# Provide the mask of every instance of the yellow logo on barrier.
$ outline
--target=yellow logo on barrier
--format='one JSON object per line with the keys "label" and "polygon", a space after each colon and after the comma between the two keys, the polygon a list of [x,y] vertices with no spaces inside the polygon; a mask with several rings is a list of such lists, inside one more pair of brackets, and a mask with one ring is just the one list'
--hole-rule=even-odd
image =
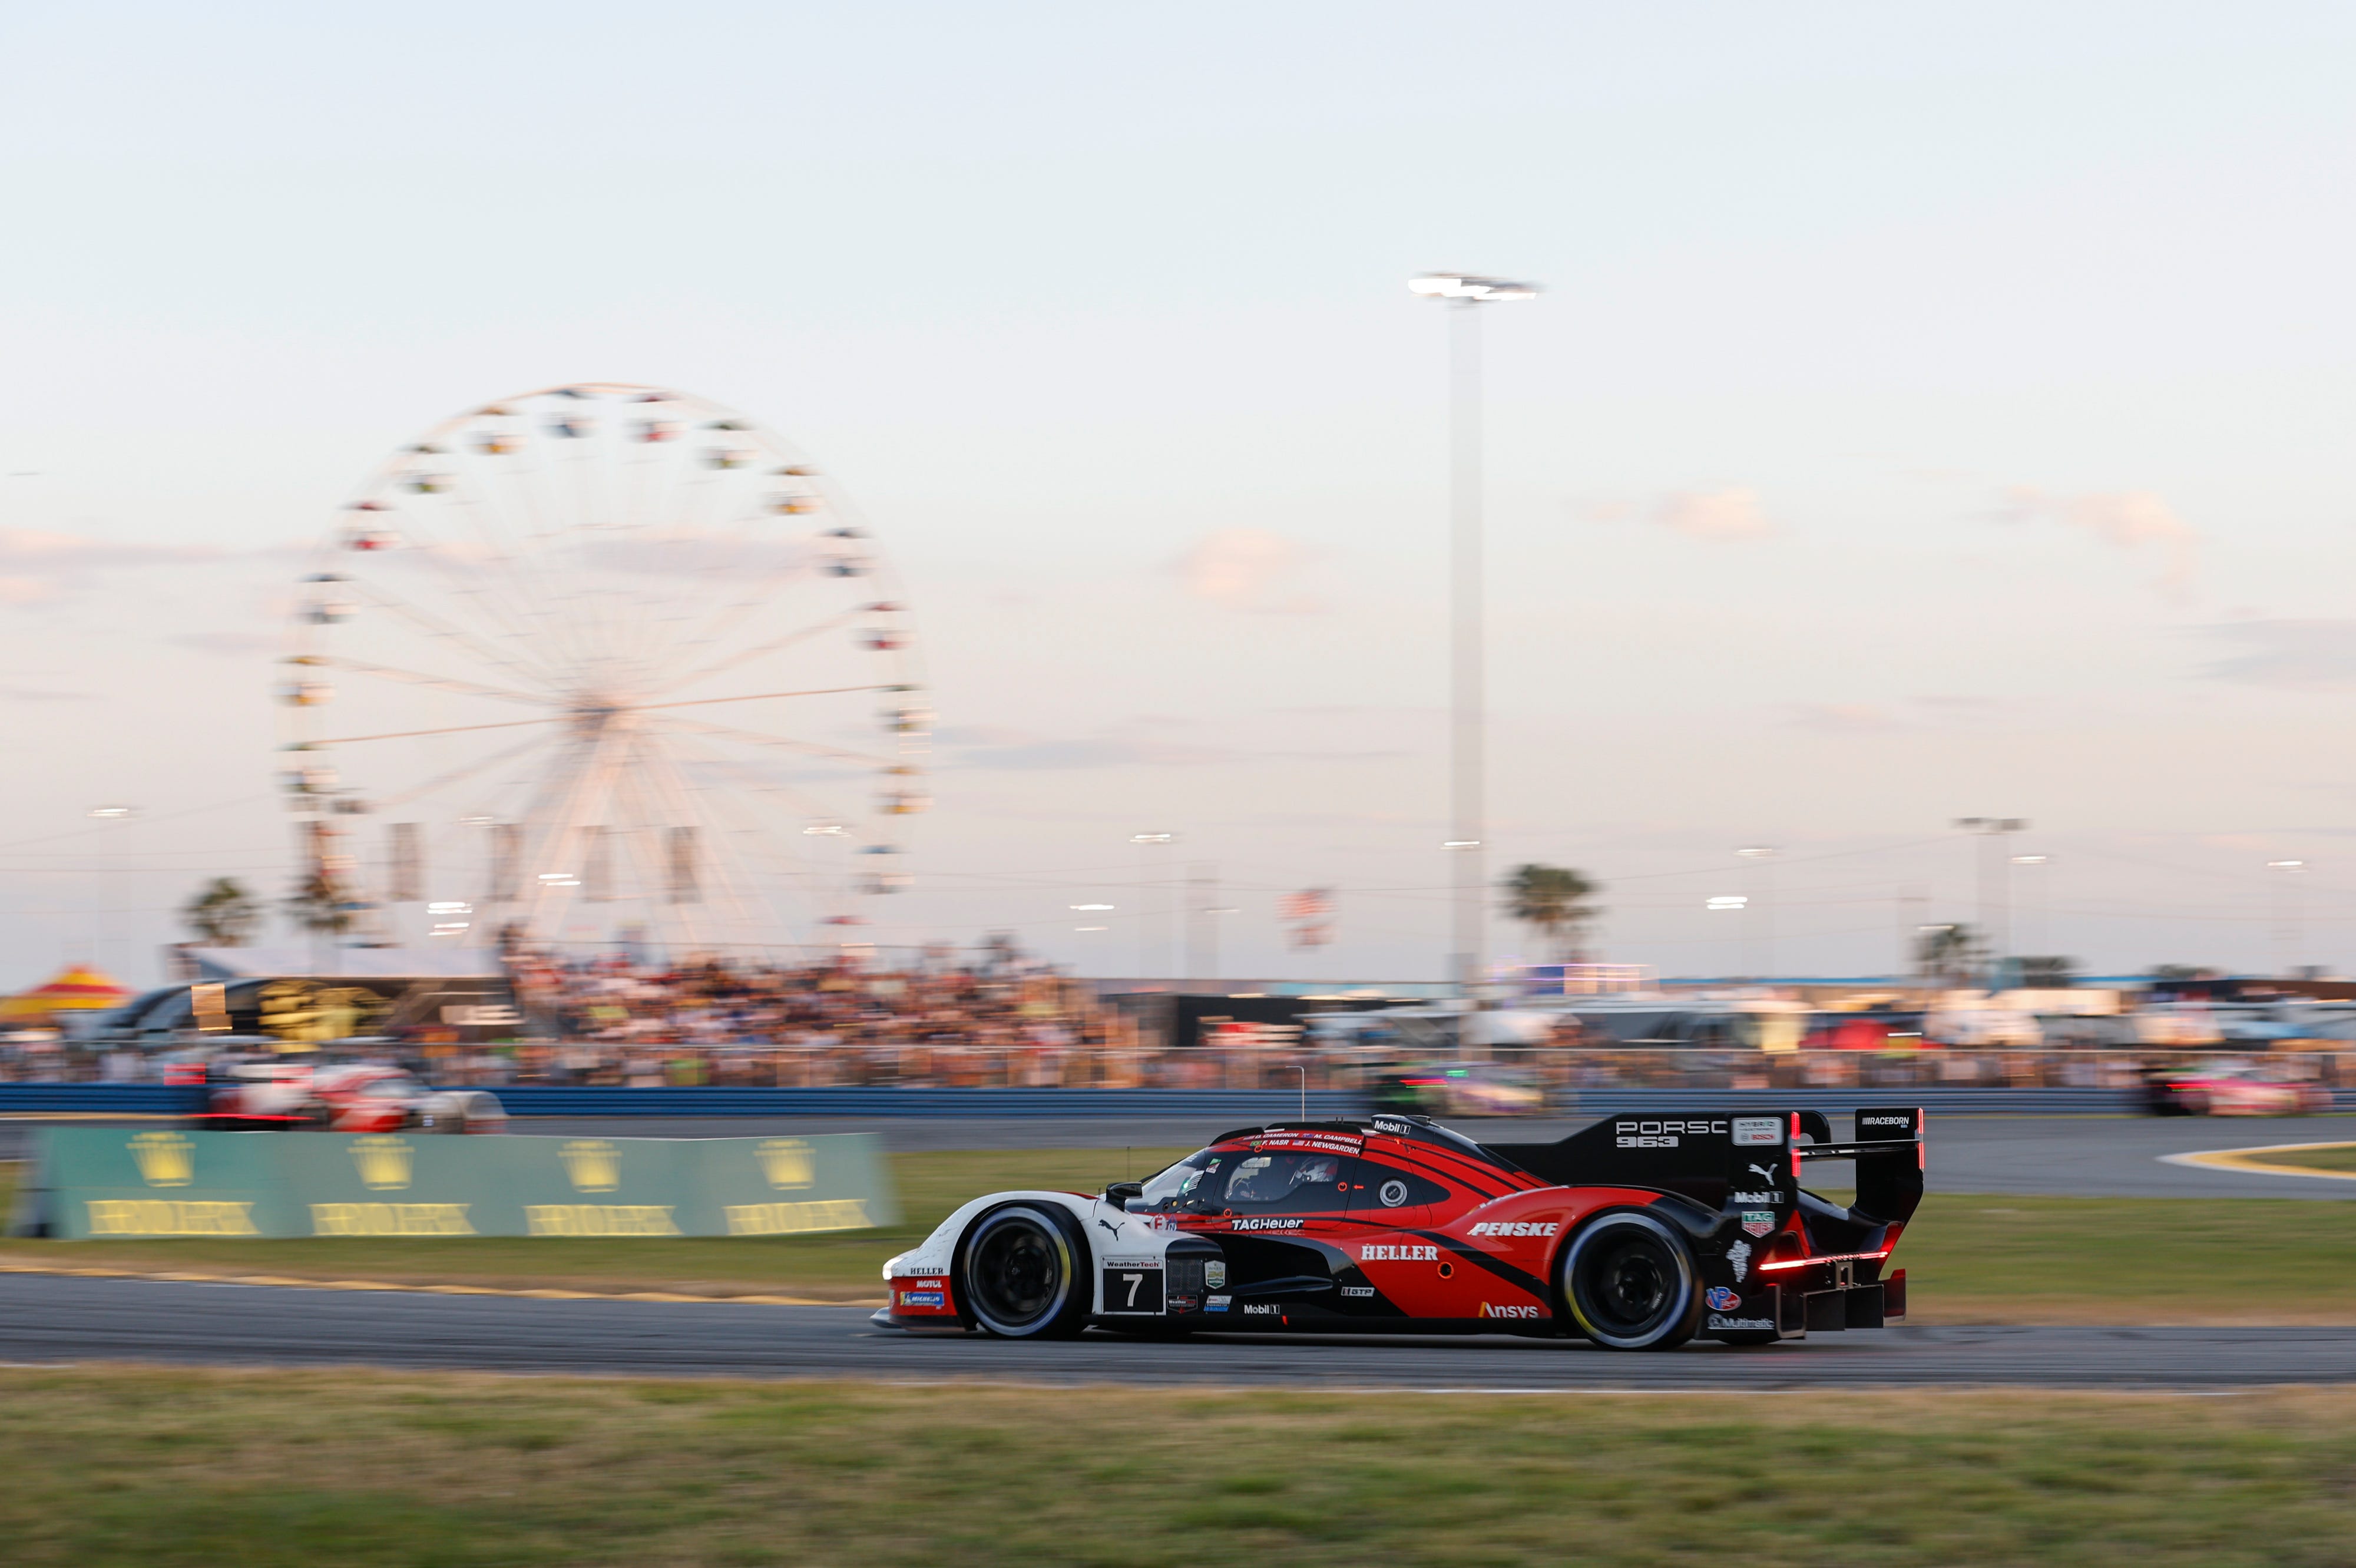
{"label": "yellow logo on barrier", "polygon": [[619,1187],[620,1149],[609,1140],[568,1140],[558,1151],[572,1184],[577,1191],[587,1193],[611,1192]]}
{"label": "yellow logo on barrier", "polygon": [[599,1237],[661,1236],[676,1237],[681,1234],[674,1219],[674,1205],[525,1205],[530,1235],[538,1236]]}
{"label": "yellow logo on barrier", "polygon": [[191,1140],[178,1133],[155,1132],[135,1134],[127,1145],[145,1180],[152,1187],[177,1187],[188,1185],[193,1177],[195,1146]]}
{"label": "yellow logo on barrier", "polygon": [[755,1155],[769,1186],[779,1190],[809,1187],[813,1182],[814,1158],[810,1145],[803,1140],[791,1138],[766,1139],[756,1146]]}
{"label": "yellow logo on barrier", "polygon": [[251,1216],[253,1201],[192,1201],[153,1199],[85,1199],[91,1236],[255,1236],[259,1234]]}
{"label": "yellow logo on barrier", "polygon": [[734,1236],[782,1235],[832,1230],[867,1229],[872,1227],[865,1199],[834,1199],[800,1202],[724,1206],[729,1233]]}
{"label": "yellow logo on barrier", "polygon": [[350,1146],[350,1153],[362,1183],[371,1191],[405,1190],[412,1183],[415,1150],[404,1138],[388,1135],[370,1135],[357,1137]]}
{"label": "yellow logo on barrier", "polygon": [[477,1234],[468,1219],[469,1203],[315,1203],[310,1205],[315,1236],[402,1236]]}

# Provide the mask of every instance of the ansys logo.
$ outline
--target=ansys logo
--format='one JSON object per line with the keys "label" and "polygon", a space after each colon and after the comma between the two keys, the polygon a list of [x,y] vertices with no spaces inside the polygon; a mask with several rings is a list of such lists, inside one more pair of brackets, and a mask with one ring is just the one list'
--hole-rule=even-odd
{"label": "ansys logo", "polygon": [[187,1186],[193,1177],[195,1146],[190,1139],[176,1132],[155,1132],[137,1134],[129,1141],[128,1147],[148,1186],[163,1187]]}
{"label": "ansys logo", "polygon": [[809,1187],[813,1182],[814,1157],[810,1146],[800,1139],[773,1138],[762,1141],[756,1147],[755,1154],[766,1180],[773,1188],[780,1190]]}
{"label": "ansys logo", "polygon": [[355,1138],[349,1150],[362,1183],[373,1191],[404,1190],[411,1186],[415,1149],[406,1140],[398,1136],[374,1135]]}
{"label": "ansys logo", "polygon": [[611,1192],[618,1187],[620,1150],[611,1141],[593,1140],[570,1140],[562,1144],[559,1152],[572,1184],[577,1191],[587,1193]]}

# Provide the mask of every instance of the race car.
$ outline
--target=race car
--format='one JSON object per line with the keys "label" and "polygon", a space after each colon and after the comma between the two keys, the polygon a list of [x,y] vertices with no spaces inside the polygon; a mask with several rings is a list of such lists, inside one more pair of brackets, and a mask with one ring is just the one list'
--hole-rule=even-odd
{"label": "race car", "polygon": [[2146,1075],[2147,1103],[2154,1115],[2292,1115],[2327,1113],[2332,1107],[2331,1090],[2318,1082],[2292,1078],[2279,1069],[2244,1062],[2210,1061],[2176,1068],[2154,1069]]}
{"label": "race car", "polygon": [[319,1066],[273,1061],[227,1065],[211,1079],[208,1111],[193,1120],[198,1128],[231,1131],[310,1130],[373,1134],[411,1129],[431,1133],[485,1133],[507,1131],[507,1112],[494,1095],[477,1090],[434,1090],[402,1069],[379,1062]]}
{"label": "race car", "polygon": [[[1879,1327],[1905,1315],[1905,1273],[1884,1266],[1923,1193],[1922,1112],[1912,1107],[1859,1110],[1854,1140],[1839,1144],[1822,1112],[1631,1114],[1610,1117],[1556,1144],[1485,1145],[1422,1116],[1377,1113],[1357,1122],[1302,1122],[1235,1130],[1143,1182],[1115,1183],[1098,1195],[1039,1190],[996,1193],[959,1207],[919,1245],[884,1265],[890,1303],[873,1318],[878,1326],[1027,1338],[1072,1337],[1091,1327],[1162,1336],[1197,1331],[1505,1333],[1584,1338],[1612,1349],[1669,1349],[1698,1336],[1757,1345],[1816,1332]],[[1855,1161],[1857,1202],[1843,1209],[1802,1188],[1804,1162]]]}

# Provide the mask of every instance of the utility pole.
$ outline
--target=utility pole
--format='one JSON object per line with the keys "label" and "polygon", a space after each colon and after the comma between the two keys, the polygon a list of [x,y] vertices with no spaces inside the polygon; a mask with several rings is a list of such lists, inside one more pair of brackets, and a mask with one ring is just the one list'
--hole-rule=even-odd
{"label": "utility pole", "polygon": [[1167,847],[1175,843],[1176,834],[1163,832],[1131,834],[1130,842],[1139,847],[1138,883],[1138,959],[1140,981],[1161,977],[1159,971],[1177,967],[1172,961],[1170,936],[1163,923],[1170,911],[1168,898],[1154,898],[1155,881],[1152,851],[1157,846]]}
{"label": "utility pole", "polygon": [[2297,859],[2267,861],[2266,868],[2277,874],[2272,887],[2276,972],[2286,979],[2295,976],[2303,965],[2303,907],[2302,886],[2298,879],[2308,869],[2309,862]]}
{"label": "utility pole", "polygon": [[1185,976],[1192,983],[1217,979],[1218,967],[1215,905],[1217,886],[1215,867],[1213,863],[1197,861],[1191,865],[1188,882]]}
{"label": "utility pole", "polygon": [[1451,318],[1451,830],[1444,846],[1451,854],[1452,928],[1448,977],[1462,995],[1472,995],[1483,976],[1488,891],[1485,875],[1483,567],[1481,345],[1477,306],[1486,303],[1529,299],[1538,292],[1536,285],[1452,273],[1426,274],[1409,280],[1410,292],[1446,302]]}
{"label": "utility pole", "polygon": [[2004,840],[2030,827],[2027,819],[1982,817],[1954,819],[1954,827],[1981,837],[1982,846],[1979,868],[1979,913],[1983,940],[1987,945],[1987,988],[1993,990],[2010,949],[2009,915],[2009,862],[2003,853]]}
{"label": "utility pole", "polygon": [[1745,939],[1743,959],[1746,978],[1758,982],[1771,978],[1775,968],[1773,909],[1772,905],[1772,861],[1777,850],[1770,846],[1747,846],[1734,851],[1738,858],[1744,862],[1746,903],[1743,916]]}

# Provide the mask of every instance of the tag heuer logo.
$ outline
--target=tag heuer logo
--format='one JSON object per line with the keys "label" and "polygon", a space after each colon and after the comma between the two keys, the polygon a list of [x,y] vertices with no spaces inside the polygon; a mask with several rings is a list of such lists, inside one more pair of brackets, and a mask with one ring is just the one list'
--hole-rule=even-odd
{"label": "tag heuer logo", "polygon": [[188,1185],[192,1181],[195,1146],[184,1134],[169,1132],[153,1132],[136,1134],[127,1145],[144,1178],[151,1187],[177,1187]]}
{"label": "tag heuer logo", "polygon": [[762,1141],[756,1147],[755,1154],[768,1184],[775,1189],[809,1187],[813,1182],[814,1157],[810,1145],[801,1139],[773,1138]]}
{"label": "tag heuer logo", "polygon": [[408,1141],[398,1136],[374,1135],[355,1138],[349,1149],[361,1181],[369,1190],[383,1191],[402,1190],[410,1187],[412,1176],[414,1150]]}
{"label": "tag heuer logo", "polygon": [[577,1191],[587,1193],[611,1192],[618,1187],[620,1152],[616,1144],[606,1140],[584,1139],[568,1141],[562,1145],[559,1154],[573,1185]]}
{"label": "tag heuer logo", "polygon": [[1753,1236],[1765,1236],[1775,1229],[1775,1213],[1772,1210],[1746,1210],[1741,1212],[1741,1228],[1743,1231]]}

